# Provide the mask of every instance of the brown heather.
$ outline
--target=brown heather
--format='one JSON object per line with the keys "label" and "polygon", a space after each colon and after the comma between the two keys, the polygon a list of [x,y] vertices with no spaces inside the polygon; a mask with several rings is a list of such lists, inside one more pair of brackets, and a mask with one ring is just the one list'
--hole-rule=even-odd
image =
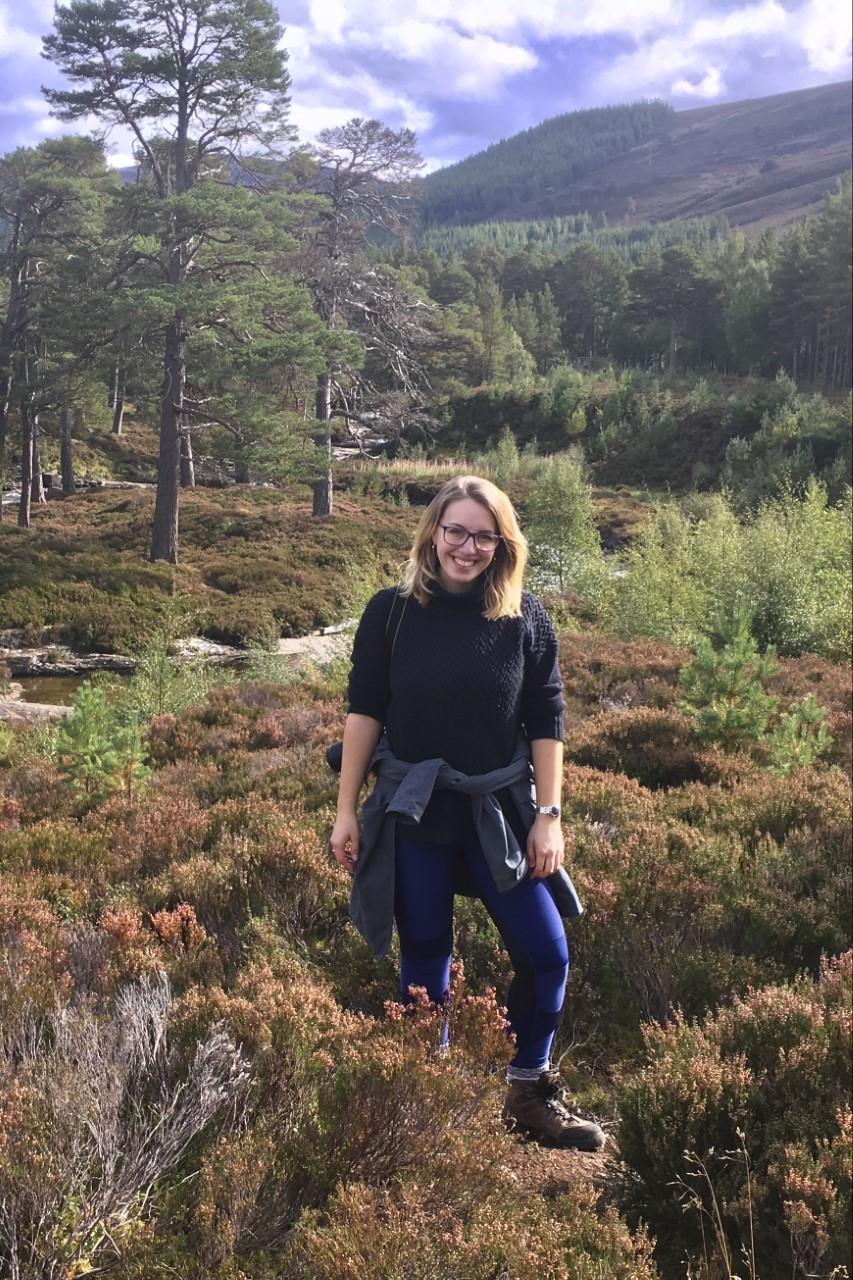
{"label": "brown heather", "polygon": [[[167,979],[171,1081],[189,1080],[200,1045],[233,1046],[251,1075],[217,1114],[106,1235],[87,1236],[86,1266],[111,1268],[123,1280],[291,1280],[434,1280],[570,1280],[683,1280],[685,1255],[704,1280],[699,1264],[696,1208],[677,1200],[677,1182],[711,1199],[684,1151],[703,1159],[735,1251],[744,1238],[750,1203],[737,1129],[746,1135],[761,1280],[780,1273],[797,1279],[847,1264],[850,1122],[846,1091],[849,964],[822,962],[850,948],[850,829],[846,739],[818,764],[778,779],[755,760],[698,747],[677,707],[677,676],[686,654],[661,644],[583,635],[561,641],[569,705],[565,786],[568,860],[587,910],[571,931],[570,1001],[557,1051],[575,1088],[597,1114],[619,1118],[618,1140],[636,1178],[632,1200],[612,1180],[605,1205],[584,1181],[558,1196],[516,1172],[525,1150],[498,1123],[503,1068],[509,1054],[501,1006],[509,974],[495,930],[477,903],[459,902],[456,932],[467,970],[454,970],[451,1054],[437,1055],[442,1015],[422,997],[409,1012],[397,1003],[393,956],[378,966],[346,920],[349,880],[327,853],[335,786],[322,754],[343,726],[339,675],[308,674],[296,684],[238,683],[146,728],[154,774],[143,798],[113,797],[78,819],[70,786],[19,736],[0,767],[0,1022],[6,1054],[0,1080],[0,1180],[18,1175],[51,1204],[64,1131],[19,1063],[28,1042],[48,1034],[56,1009],[96,1019],[100,1044],[114,1044],[116,1004]],[[850,721],[844,673],[819,659],[784,662],[774,690],[785,703],[814,690],[839,726]],[[70,1279],[61,1231],[81,1219],[69,1203],[56,1210],[53,1275]],[[31,1220],[21,1198],[13,1200],[22,1240]],[[84,1174],[97,1185],[97,1162],[84,1142]],[[639,1216],[658,1234],[654,1256]]]}
{"label": "brown heather", "polygon": [[[754,1232],[756,1253],[767,1275],[826,1273],[849,1262],[851,1209],[850,1122],[852,951],[823,965],[817,984],[804,977],[793,983],[756,989],[697,1024],[676,1015],[667,1028],[649,1026],[645,1033],[647,1064],[623,1076],[619,1088],[621,1153],[639,1177],[635,1193],[643,1215],[663,1241],[692,1230],[695,1252],[700,1253],[700,1223],[684,1216],[679,1189],[693,1188],[706,1204],[713,1187],[734,1256],[749,1245],[750,1230]],[[696,1185],[694,1155],[699,1155],[710,1172],[710,1183]]]}

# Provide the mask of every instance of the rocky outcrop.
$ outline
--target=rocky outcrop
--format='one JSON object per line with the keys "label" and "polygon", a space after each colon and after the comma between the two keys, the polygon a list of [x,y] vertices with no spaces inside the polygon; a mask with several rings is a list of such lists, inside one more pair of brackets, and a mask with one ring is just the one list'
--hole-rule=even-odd
{"label": "rocky outcrop", "polygon": [[137,665],[134,659],[122,655],[106,654],[94,654],[78,655],[64,649],[48,648],[24,650],[0,647],[0,663],[13,677],[30,676],[48,677],[53,676],[83,676],[100,672],[111,672],[131,674]]}
{"label": "rocky outcrop", "polygon": [[15,698],[0,698],[0,721],[12,724],[31,725],[51,721],[56,721],[71,712],[72,708],[67,706],[39,703],[31,703]]}

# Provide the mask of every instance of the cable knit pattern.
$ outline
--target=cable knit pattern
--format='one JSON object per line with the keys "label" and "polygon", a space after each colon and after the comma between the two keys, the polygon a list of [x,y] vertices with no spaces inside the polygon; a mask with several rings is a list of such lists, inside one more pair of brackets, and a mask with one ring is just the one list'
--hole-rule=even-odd
{"label": "cable knit pattern", "polygon": [[[426,607],[409,598],[401,617],[404,597],[397,604],[391,634],[386,641],[386,628],[396,588],[381,589],[367,604],[355,636],[349,685],[349,711],[370,716],[384,724],[392,751],[401,759],[414,762],[439,756],[465,773],[478,774],[502,767],[510,761],[520,727],[529,738],[562,738],[564,706],[554,626],[538,598],[525,591],[521,617],[489,620],[482,615],[482,581],[463,593],[451,593],[436,585]],[[416,832],[420,840],[452,840],[460,838],[461,807],[458,795],[437,791]],[[395,629],[397,633],[389,669],[388,652]]]}

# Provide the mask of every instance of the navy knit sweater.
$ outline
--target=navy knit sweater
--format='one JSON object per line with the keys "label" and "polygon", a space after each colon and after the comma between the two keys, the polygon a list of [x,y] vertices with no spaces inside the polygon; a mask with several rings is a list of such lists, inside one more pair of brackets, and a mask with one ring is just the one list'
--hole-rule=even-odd
{"label": "navy knit sweater", "polygon": [[[554,627],[537,597],[524,592],[521,617],[489,620],[483,616],[483,578],[464,593],[450,593],[435,583],[429,603],[422,607],[414,598],[398,600],[389,637],[385,632],[397,589],[382,589],[368,602],[355,636],[349,685],[349,711],[377,719],[385,728],[393,754],[411,763],[439,756],[464,773],[477,774],[505,766],[511,758],[520,728],[529,739],[562,739],[564,706]],[[451,842],[468,837],[469,805],[457,794],[438,790],[412,834],[423,840]],[[505,805],[508,820],[517,828],[517,816]]]}

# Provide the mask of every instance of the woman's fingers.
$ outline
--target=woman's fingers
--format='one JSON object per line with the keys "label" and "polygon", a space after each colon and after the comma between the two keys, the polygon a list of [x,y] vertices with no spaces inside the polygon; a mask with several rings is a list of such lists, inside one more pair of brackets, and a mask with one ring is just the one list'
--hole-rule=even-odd
{"label": "woman's fingers", "polygon": [[545,878],[553,873],[562,864],[562,848],[540,848],[532,839],[528,844],[527,855],[530,868],[530,873],[533,878]]}
{"label": "woman's fingers", "polygon": [[346,870],[353,871],[357,863],[359,850],[359,828],[356,820],[338,820],[335,824],[330,839],[330,844],[335,858]]}

